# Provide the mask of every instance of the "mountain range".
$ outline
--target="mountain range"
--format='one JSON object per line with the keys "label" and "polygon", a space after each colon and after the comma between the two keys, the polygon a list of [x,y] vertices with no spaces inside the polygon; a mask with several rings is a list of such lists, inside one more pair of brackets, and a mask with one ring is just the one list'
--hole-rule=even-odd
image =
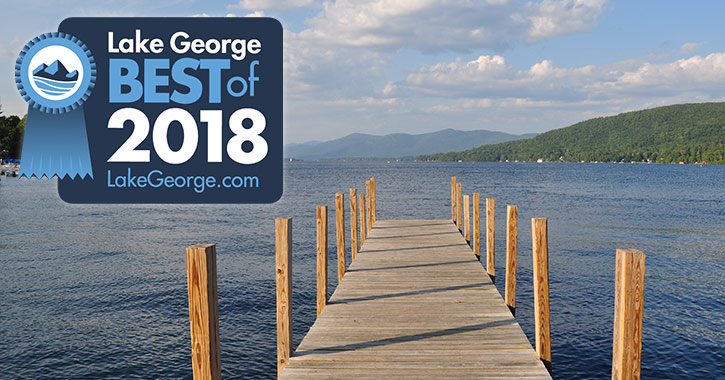
{"label": "mountain range", "polygon": [[450,151],[456,149],[466,149],[486,144],[490,144],[533,137],[536,134],[517,135],[486,130],[464,131],[452,129],[447,129],[439,131],[421,134],[413,134],[397,133],[381,136],[358,133],[354,133],[338,139],[327,141],[316,141],[288,144],[284,146],[284,157],[309,160],[314,160],[340,158],[394,158],[413,157],[417,155]]}
{"label": "mountain range", "polygon": [[64,81],[69,82],[78,80],[78,71],[76,70],[69,72],[63,64],[60,61],[56,60],[49,65],[44,64],[44,63],[40,65],[33,70],[33,76],[38,77],[59,81]]}
{"label": "mountain range", "polygon": [[538,161],[551,161],[646,162],[675,163],[680,162],[691,163],[696,162],[725,163],[725,103],[710,103],[679,104],[623,113],[618,115],[596,118],[580,122],[568,127],[552,130],[529,139],[482,146],[473,149],[454,151],[447,153],[419,156],[418,160],[459,161]]}

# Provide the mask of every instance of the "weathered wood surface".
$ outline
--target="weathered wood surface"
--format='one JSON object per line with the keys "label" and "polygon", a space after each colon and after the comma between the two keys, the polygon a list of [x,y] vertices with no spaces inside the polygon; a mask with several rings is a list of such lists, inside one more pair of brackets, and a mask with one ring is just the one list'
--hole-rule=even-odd
{"label": "weathered wood surface", "polygon": [[281,375],[281,379],[349,379],[506,378],[551,379],[547,371],[488,276],[451,220],[378,220],[360,251],[323,311],[299,346]]}
{"label": "weathered wood surface", "polygon": [[547,218],[532,218],[532,241],[534,286],[535,340],[536,352],[547,367],[551,371],[550,315],[549,302],[548,259],[548,243]]}
{"label": "weathered wood surface", "polygon": [[216,246],[211,244],[189,246],[186,251],[189,309],[193,376],[194,380],[221,380],[221,364],[220,359],[218,306],[217,289]]}
{"label": "weathered wood surface", "polygon": [[371,212],[372,207],[371,206],[372,195],[371,192],[371,181],[367,179],[366,184],[366,225],[367,227],[366,232],[369,233],[372,227]]}
{"label": "weathered wood surface", "polygon": [[481,253],[480,248],[480,193],[473,193],[473,252],[479,262],[480,260]]}
{"label": "weathered wood surface", "polygon": [[276,277],[276,307],[277,329],[277,366],[279,375],[288,363],[292,350],[292,310],[291,306],[292,294],[292,219],[288,217],[286,218],[276,218],[275,223]]}
{"label": "weathered wood surface", "polygon": [[456,184],[456,223],[455,223],[457,227],[459,232],[462,232],[462,185],[459,181]]}
{"label": "weathered wood surface", "polygon": [[370,183],[370,188],[371,192],[370,194],[371,198],[370,202],[371,208],[371,221],[372,225],[371,226],[375,224],[377,219],[376,210],[376,187],[375,178],[371,176]]}
{"label": "weathered wood surface", "polygon": [[351,260],[355,259],[357,255],[359,247],[358,242],[358,229],[357,216],[358,204],[357,189],[352,188],[349,190],[350,194],[350,211],[351,233]]}
{"label": "weathered wood surface", "polygon": [[328,257],[327,242],[328,238],[327,223],[327,206],[322,205],[317,207],[316,221],[317,221],[317,278],[317,315],[319,316],[326,305],[327,299],[327,289],[328,281],[327,277],[328,267]]}
{"label": "weathered wood surface", "polygon": [[470,212],[470,195],[463,195],[464,217],[465,232],[464,236],[466,241],[470,246],[471,237]]}
{"label": "weathered wood surface", "polygon": [[360,211],[359,215],[360,233],[360,242],[361,248],[365,244],[367,231],[365,220],[366,211],[366,199],[365,194],[359,194],[359,203]]}
{"label": "weathered wood surface", "polygon": [[342,280],[342,279],[345,274],[346,263],[345,265],[345,239],[344,216],[344,197],[343,193],[335,193],[336,215],[336,234],[337,252],[338,274],[338,281]]}
{"label": "weathered wood surface", "polygon": [[486,263],[487,272],[495,282],[495,198],[486,198],[486,221],[487,259]]}
{"label": "weathered wood surface", "polygon": [[516,278],[518,231],[518,207],[515,205],[507,205],[507,231],[506,266],[505,302],[515,316],[516,300]]}
{"label": "weathered wood surface", "polygon": [[452,175],[451,180],[451,211],[452,215],[451,219],[453,223],[456,223],[456,177]]}
{"label": "weathered wood surface", "polygon": [[617,249],[616,254],[615,297],[615,303],[612,376],[612,380],[625,380],[640,379],[642,334],[645,268],[646,255],[640,251],[632,249]]}

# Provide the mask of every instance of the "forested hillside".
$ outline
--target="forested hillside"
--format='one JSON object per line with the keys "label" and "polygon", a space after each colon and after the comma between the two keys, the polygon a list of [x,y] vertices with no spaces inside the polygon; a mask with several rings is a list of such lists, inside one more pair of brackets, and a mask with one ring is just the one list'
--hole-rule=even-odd
{"label": "forested hillside", "polygon": [[667,163],[684,161],[688,163],[706,161],[712,163],[725,163],[725,103],[699,103],[667,106],[592,119],[541,134],[533,138],[483,146],[463,151],[419,156],[419,160],[431,160],[498,161],[505,160],[534,161],[541,159],[548,161],[589,161],[612,162],[646,161]]}

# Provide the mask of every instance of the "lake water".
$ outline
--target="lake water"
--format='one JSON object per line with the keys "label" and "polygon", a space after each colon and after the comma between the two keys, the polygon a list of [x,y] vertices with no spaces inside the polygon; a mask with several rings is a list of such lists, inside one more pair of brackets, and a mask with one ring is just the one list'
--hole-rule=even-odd
{"label": "lake water", "polygon": [[[642,378],[654,379],[714,379],[725,371],[725,166],[616,164],[349,162],[323,163],[296,162],[285,165],[285,192],[281,201],[271,205],[68,205],[58,199],[55,180],[21,180],[4,177],[0,185],[0,374],[9,379],[165,378],[192,379],[184,247],[197,243],[217,243],[222,369],[224,379],[274,378],[276,367],[274,252],[274,217],[293,216],[294,285],[293,290],[294,342],[297,346],[315,318],[315,205],[326,204],[331,208],[330,233],[334,238],[334,192],[347,192],[350,187],[364,188],[364,179],[376,176],[378,218],[450,218],[450,175],[456,175],[465,193],[480,192],[483,197],[496,197],[496,248],[497,286],[503,295],[505,256],[505,205],[519,205],[519,260],[517,294],[517,318],[528,337],[534,337],[530,217],[548,217],[553,375],[560,379],[609,378],[611,372],[615,248],[637,248],[647,253],[643,338]],[[330,292],[336,285],[335,265],[330,265]]]}

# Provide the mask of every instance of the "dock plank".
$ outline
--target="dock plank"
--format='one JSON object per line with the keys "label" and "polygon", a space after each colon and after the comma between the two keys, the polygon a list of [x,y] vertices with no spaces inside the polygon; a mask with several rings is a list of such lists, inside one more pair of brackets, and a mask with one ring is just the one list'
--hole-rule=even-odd
{"label": "dock plank", "polygon": [[453,378],[490,379],[497,378],[552,379],[488,276],[451,220],[378,220],[327,305],[300,344],[281,375],[281,379],[427,379]]}

